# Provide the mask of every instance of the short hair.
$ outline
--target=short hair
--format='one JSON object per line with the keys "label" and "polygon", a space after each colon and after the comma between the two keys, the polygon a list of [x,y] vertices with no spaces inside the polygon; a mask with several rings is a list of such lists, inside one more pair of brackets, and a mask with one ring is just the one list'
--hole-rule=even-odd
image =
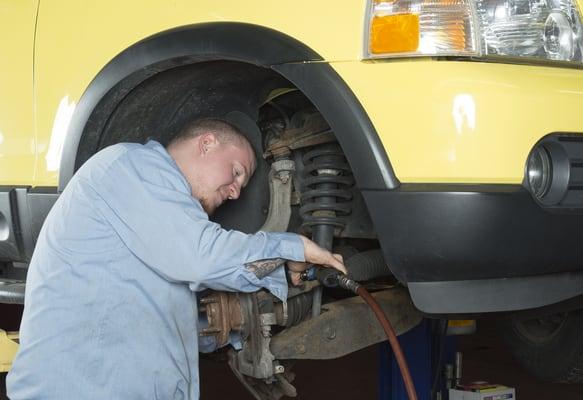
{"label": "short hair", "polygon": [[206,133],[213,133],[221,144],[231,143],[238,145],[248,144],[253,150],[253,147],[249,141],[236,126],[224,120],[217,118],[200,118],[186,123],[176,136],[173,137],[170,141],[169,146],[176,143],[194,138]]}

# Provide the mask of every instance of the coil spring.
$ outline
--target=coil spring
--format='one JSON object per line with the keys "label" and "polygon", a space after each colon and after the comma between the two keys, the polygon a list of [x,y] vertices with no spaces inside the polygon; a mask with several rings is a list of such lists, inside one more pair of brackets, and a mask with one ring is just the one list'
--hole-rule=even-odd
{"label": "coil spring", "polygon": [[303,158],[304,167],[303,176],[300,214],[303,220],[302,227],[310,229],[316,225],[330,225],[341,230],[346,226],[346,217],[351,211],[352,193],[350,189],[354,182],[351,170],[342,151],[337,144],[320,146],[306,153]]}

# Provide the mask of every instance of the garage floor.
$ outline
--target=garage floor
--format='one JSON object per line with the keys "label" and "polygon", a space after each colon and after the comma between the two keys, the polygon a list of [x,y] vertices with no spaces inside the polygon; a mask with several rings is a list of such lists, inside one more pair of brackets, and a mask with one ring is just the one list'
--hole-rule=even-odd
{"label": "garage floor", "polygon": [[[517,399],[522,400],[583,400],[583,385],[562,385],[539,382],[533,379],[520,369],[506,352],[496,333],[493,318],[479,321],[477,335],[461,337],[459,347],[464,353],[464,381],[482,380],[514,386],[517,390]],[[313,400],[331,397],[335,400],[362,399],[377,400],[377,378],[378,354],[376,345],[337,360],[325,361],[303,361],[296,364],[293,370],[298,374],[295,383],[299,393],[298,399]],[[219,399],[232,398],[242,400],[254,400],[246,392],[231,373],[226,365],[208,360],[201,360],[202,399]],[[16,308],[0,305],[0,327],[7,329],[14,329]],[[0,377],[0,400],[4,400],[4,373]]]}
{"label": "garage floor", "polygon": [[490,382],[505,384],[516,388],[518,400],[583,400],[583,384],[573,385],[551,384],[535,380],[517,365],[501,343],[495,328],[495,320],[491,319],[479,321],[477,335],[463,337],[460,343],[460,349],[465,353],[465,377],[469,380],[486,380]]}
{"label": "garage floor", "polygon": [[[484,380],[494,383],[504,384],[517,388],[517,400],[583,400],[583,385],[570,385],[550,384],[537,381],[520,369],[502,345],[495,329],[495,319],[484,319],[479,322],[477,335],[460,337],[459,348],[464,354],[464,381]],[[298,362],[294,369],[297,373],[296,384],[301,400],[320,400],[324,398],[333,398],[334,400],[377,399],[377,376],[378,354],[376,345],[334,361],[308,361]],[[207,360],[201,363],[202,399],[213,399],[234,398],[244,400],[254,400],[241,389],[227,367]]]}

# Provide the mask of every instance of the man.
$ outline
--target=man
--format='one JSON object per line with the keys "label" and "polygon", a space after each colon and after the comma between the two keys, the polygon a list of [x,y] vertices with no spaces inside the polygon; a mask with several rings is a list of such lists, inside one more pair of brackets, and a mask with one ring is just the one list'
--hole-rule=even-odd
{"label": "man", "polygon": [[301,261],[330,266],[346,272],[339,258],[299,235],[288,233],[259,233],[252,235],[225,230],[207,219],[224,201],[237,199],[254,172],[255,158],[251,145],[233,126],[219,120],[207,119],[190,124],[165,148],[155,141],[142,145],[128,143],[111,146],[98,153],[79,169],[49,214],[41,231],[28,273],[24,313],[21,328],[21,347],[6,382],[10,399],[195,399],[199,397],[196,291],[207,288],[250,292],[265,288],[284,301],[288,293],[285,273],[277,262],[258,262],[278,258],[297,261],[290,265],[296,275],[306,267]]}

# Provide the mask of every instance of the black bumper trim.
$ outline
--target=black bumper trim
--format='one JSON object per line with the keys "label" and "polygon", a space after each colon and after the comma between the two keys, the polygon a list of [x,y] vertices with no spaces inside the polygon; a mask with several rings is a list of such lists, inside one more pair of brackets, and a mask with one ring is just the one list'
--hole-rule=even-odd
{"label": "black bumper trim", "polygon": [[476,313],[510,311],[542,307],[560,302],[583,294],[583,271],[577,272],[516,278],[431,282],[409,282],[408,287],[415,306],[425,313],[436,314]]}
{"label": "black bumper trim", "polygon": [[30,261],[37,238],[45,218],[58,197],[57,188],[37,188],[6,186],[0,186],[0,261],[25,262]]}
{"label": "black bumper trim", "polygon": [[[472,308],[474,312],[528,308],[550,304],[583,293],[583,281],[573,280],[571,290],[566,285],[564,294],[543,296],[535,289],[531,294],[540,299],[527,299],[525,294],[517,297],[513,290],[502,291],[497,288],[503,282],[510,287],[526,287],[525,293],[530,292],[530,282],[547,282],[549,286],[566,280],[556,274],[583,273],[583,247],[580,242],[583,229],[583,213],[567,210],[558,213],[541,208],[521,185],[455,185],[433,184],[403,184],[398,189],[381,191],[363,191],[387,263],[397,278],[410,287],[415,302],[424,311],[450,313]],[[545,286],[537,284],[532,287]]]}

